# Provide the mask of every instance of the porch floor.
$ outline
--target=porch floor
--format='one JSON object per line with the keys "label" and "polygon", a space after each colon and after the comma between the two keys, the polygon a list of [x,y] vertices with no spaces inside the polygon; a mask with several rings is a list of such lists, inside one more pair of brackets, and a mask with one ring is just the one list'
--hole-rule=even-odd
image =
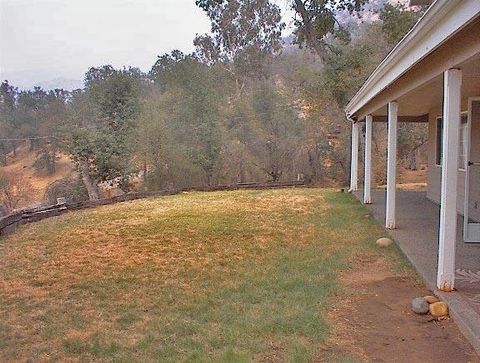
{"label": "porch floor", "polygon": [[[438,247],[439,206],[426,198],[426,191],[401,191],[397,190],[396,205],[396,213],[397,229],[389,231],[391,235],[424,280],[428,288],[435,291]],[[472,244],[464,243],[462,237],[462,226],[463,220],[460,215],[457,220],[456,266],[457,272],[455,286],[457,292],[449,293],[435,292],[450,304],[451,314],[457,322],[460,328],[478,351],[480,351],[480,244]],[[372,190],[372,204],[366,206],[371,210],[373,216],[383,224],[385,223],[385,200],[386,194],[384,190]],[[355,194],[359,200],[363,201],[363,191],[359,190]],[[474,273],[467,278],[464,273]]]}

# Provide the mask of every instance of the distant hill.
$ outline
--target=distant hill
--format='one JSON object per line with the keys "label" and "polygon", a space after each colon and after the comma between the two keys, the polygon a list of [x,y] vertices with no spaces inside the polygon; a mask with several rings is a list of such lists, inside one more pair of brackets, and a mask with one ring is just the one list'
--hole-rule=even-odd
{"label": "distant hill", "polygon": [[83,81],[79,80],[64,78],[59,77],[61,78],[57,78],[47,81],[40,82],[36,85],[48,90],[52,89],[61,88],[69,91],[77,89],[83,88]]}
{"label": "distant hill", "polygon": [[47,90],[58,88],[62,88],[69,91],[80,88],[83,88],[83,80],[80,80],[56,75],[52,71],[38,70],[24,70],[26,71],[12,72],[2,72],[0,76],[1,81],[8,80],[10,84],[21,89],[26,90],[33,89],[34,86],[39,86]]}

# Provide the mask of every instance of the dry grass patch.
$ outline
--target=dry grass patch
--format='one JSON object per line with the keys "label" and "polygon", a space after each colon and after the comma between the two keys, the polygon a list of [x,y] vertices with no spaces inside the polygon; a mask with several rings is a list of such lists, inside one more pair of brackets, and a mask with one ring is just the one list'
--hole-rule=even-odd
{"label": "dry grass patch", "polygon": [[380,226],[365,216],[365,209],[346,194],[316,189],[285,189],[279,190],[195,193],[123,203],[65,215],[23,227],[14,235],[0,241],[0,356],[4,360],[69,360],[212,361],[248,361],[253,360],[277,361],[310,360],[328,336],[329,328],[324,317],[331,293],[337,289],[337,276],[361,250],[375,248],[373,242],[382,231]]}

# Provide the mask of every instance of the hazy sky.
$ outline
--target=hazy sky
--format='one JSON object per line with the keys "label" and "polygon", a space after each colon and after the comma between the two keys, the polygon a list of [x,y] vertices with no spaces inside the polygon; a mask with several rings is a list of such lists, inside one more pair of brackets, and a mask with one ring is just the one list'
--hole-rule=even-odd
{"label": "hazy sky", "polygon": [[[119,67],[125,65],[133,65],[147,71],[155,61],[157,55],[177,49],[188,52],[193,50],[192,41],[196,33],[204,33],[209,31],[209,21],[200,9],[196,7],[193,0],[0,0],[0,75],[2,79],[9,79],[24,87],[29,83],[41,82],[60,77],[81,80],[88,67],[109,64]],[[276,0],[282,8],[286,7],[286,0]]]}

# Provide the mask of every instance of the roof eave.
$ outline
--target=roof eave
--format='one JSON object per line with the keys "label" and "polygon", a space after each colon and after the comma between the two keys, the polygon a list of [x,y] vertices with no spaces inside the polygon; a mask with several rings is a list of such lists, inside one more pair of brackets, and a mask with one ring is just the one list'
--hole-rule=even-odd
{"label": "roof eave", "polygon": [[[346,106],[345,111],[347,115],[353,115],[357,112],[377,94],[390,84],[401,76],[401,74],[390,80],[388,84],[374,95],[367,99],[364,99],[381,78],[386,75],[389,70],[398,63],[402,55],[415,48],[425,34],[440,21],[444,15],[448,14],[449,10],[462,0],[436,0],[419,20],[416,24],[389,53],[368,78]],[[435,47],[430,48],[427,52],[417,59],[405,69],[402,74],[427,55],[428,55],[442,43],[438,43]]]}

